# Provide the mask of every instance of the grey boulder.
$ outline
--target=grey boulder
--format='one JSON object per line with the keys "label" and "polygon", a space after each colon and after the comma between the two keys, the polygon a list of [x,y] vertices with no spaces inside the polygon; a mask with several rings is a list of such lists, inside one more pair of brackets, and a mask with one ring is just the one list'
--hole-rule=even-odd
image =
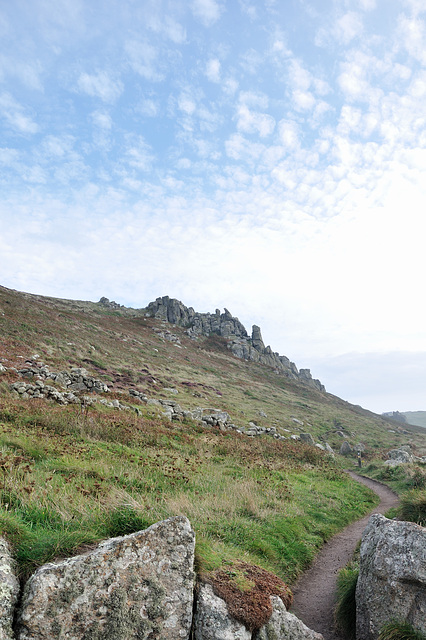
{"label": "grey boulder", "polygon": [[25,586],[22,605],[18,621],[18,640],[56,640],[63,637],[69,640],[129,640],[134,639],[143,640],[154,637],[164,640],[187,640],[191,629],[194,575],[193,571],[195,536],[187,518],[178,516],[155,524],[143,531],[126,536],[108,540],[89,553],[71,558],[58,563],[45,565],[35,572]]}

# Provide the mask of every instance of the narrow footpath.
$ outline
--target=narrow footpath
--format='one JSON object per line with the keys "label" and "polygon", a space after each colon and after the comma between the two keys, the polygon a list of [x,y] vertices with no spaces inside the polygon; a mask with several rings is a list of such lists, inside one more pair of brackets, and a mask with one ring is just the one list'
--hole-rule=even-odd
{"label": "narrow footpath", "polygon": [[335,631],[333,620],[337,574],[352,558],[354,550],[368,522],[370,515],[374,513],[384,513],[398,504],[398,497],[391,489],[378,482],[349,471],[351,477],[369,487],[379,496],[381,501],[378,506],[365,517],[351,524],[325,544],[310,569],[302,575],[292,588],[294,599],[291,612],[298,616],[307,626],[323,635],[326,640],[346,640]]}

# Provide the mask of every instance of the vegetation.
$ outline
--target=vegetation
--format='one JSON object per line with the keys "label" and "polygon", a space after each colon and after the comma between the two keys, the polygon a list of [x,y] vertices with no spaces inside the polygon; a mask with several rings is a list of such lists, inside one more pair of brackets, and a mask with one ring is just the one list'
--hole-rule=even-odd
{"label": "vegetation", "polygon": [[406,622],[392,621],[383,627],[379,635],[378,640],[426,640],[426,636],[419,631],[414,629],[410,624]]}
{"label": "vegetation", "polygon": [[422,526],[426,526],[426,466],[417,464],[408,464],[398,465],[393,467],[385,465],[381,461],[377,461],[369,465],[365,470],[366,474],[387,484],[393,488],[400,496],[400,503],[398,508],[389,515],[405,521],[413,522]]}
{"label": "vegetation", "polygon": [[355,598],[356,588],[359,572],[359,563],[355,561],[350,563],[339,572],[337,581],[336,594],[336,599],[335,618],[337,627],[348,640],[353,640],[356,635],[356,600]]}
{"label": "vegetation", "polygon": [[[172,327],[179,341],[172,344],[163,337],[164,326],[158,320],[145,317],[143,310],[108,310],[95,303],[60,300],[22,294],[0,287],[0,361],[8,370],[0,375],[0,533],[10,540],[23,577],[41,563],[78,552],[104,538],[138,530],[172,515],[187,515],[196,533],[196,569],[205,576],[232,576],[231,582],[243,588],[249,572],[240,568],[253,565],[271,571],[290,584],[306,568],[326,539],[373,507],[376,499],[366,487],[353,482],[341,468],[356,465],[356,458],[341,459],[290,438],[308,430],[317,442],[327,442],[338,452],[343,437],[353,443],[364,442],[367,461],[408,440],[421,451],[425,446],[425,433],[420,428],[404,426],[403,430],[381,417],[280,375],[264,365],[239,360],[230,353],[224,340],[215,336],[191,341],[182,328]],[[97,403],[83,410],[77,405],[60,406],[44,399],[22,400],[11,393],[10,388],[26,360],[45,363],[53,372],[82,366],[109,385],[108,399],[117,399],[139,412],[114,410]],[[170,422],[152,405],[145,405],[128,394],[131,387],[154,399],[168,398],[170,387],[178,391],[176,398],[184,410],[210,406],[228,412],[235,423],[246,427],[252,421],[289,438],[283,441],[264,436],[255,438],[203,426],[188,419]]]}

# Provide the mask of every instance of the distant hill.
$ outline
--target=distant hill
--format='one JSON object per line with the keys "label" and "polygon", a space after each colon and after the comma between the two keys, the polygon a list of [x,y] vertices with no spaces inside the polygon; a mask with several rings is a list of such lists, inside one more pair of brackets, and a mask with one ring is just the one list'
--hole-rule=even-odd
{"label": "distant hill", "polygon": [[408,424],[414,425],[426,428],[426,411],[412,411],[408,412],[404,412],[403,414],[405,417]]}
{"label": "distant hill", "polygon": [[390,419],[399,423],[411,425],[418,426],[422,427],[426,429],[426,411],[412,411],[404,412],[394,411],[392,412],[388,412],[381,414],[386,418]]}

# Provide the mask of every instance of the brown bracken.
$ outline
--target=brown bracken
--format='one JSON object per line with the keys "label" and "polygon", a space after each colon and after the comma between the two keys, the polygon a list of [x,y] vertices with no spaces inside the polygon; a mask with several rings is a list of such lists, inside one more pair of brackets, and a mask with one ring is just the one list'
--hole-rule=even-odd
{"label": "brown bracken", "polygon": [[[230,615],[237,620],[245,625],[248,630],[254,632],[267,623],[272,613],[272,608],[269,596],[275,595],[280,597],[287,609],[291,606],[293,598],[291,590],[280,578],[266,570],[257,566],[245,563],[236,563],[228,569],[222,569],[202,578],[212,585],[214,593],[225,601]],[[236,576],[240,576],[240,585],[236,579]],[[246,586],[241,587],[241,578]]]}

